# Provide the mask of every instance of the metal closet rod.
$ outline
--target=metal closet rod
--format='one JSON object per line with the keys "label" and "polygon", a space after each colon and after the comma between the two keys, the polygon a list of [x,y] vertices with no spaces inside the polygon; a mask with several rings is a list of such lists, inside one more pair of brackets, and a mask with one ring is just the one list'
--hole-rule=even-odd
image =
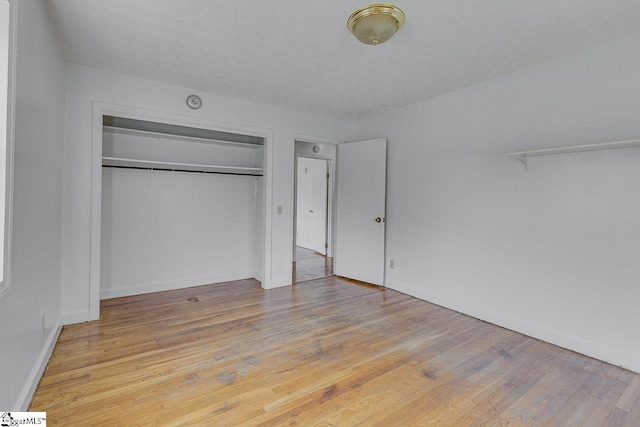
{"label": "metal closet rod", "polygon": [[129,166],[107,165],[102,165],[103,168],[133,169],[138,170],[150,170],[157,171],[178,172],[182,172],[202,174],[217,174],[226,175],[247,176],[262,177],[263,174],[242,173],[232,172],[208,171],[194,170],[190,170],[170,168],[149,167]]}

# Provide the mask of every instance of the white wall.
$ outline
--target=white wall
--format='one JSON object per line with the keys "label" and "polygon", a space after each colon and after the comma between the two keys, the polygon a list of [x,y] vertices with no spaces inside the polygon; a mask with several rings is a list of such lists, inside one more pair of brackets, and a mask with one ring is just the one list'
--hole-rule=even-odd
{"label": "white wall", "polygon": [[[65,149],[63,234],[63,310],[66,321],[80,321],[89,319],[89,289],[91,194],[91,169],[92,103],[96,101],[180,115],[187,119],[196,118],[272,130],[274,150],[272,164],[267,165],[273,173],[272,212],[268,212],[266,216],[272,215],[271,249],[273,256],[269,281],[273,287],[291,284],[293,172],[293,142],[295,137],[308,136],[312,141],[315,137],[340,140],[351,131],[351,123],[215,95],[189,89],[89,68],[68,63],[67,70],[67,119]],[[204,101],[200,110],[190,110],[184,101],[190,93],[197,93]],[[282,205],[283,215],[276,215],[277,205]]]}
{"label": "white wall", "polygon": [[19,54],[17,58],[14,175],[12,273],[11,290],[0,299],[0,339],[3,343],[1,356],[0,375],[3,384],[0,388],[0,407],[7,410],[25,410],[47,360],[47,352],[58,334],[61,318],[61,231],[65,77],[65,67],[56,37],[48,18],[44,0],[19,2],[18,19],[18,40]]}
{"label": "white wall", "polygon": [[252,276],[262,282],[263,282],[264,267],[265,257],[264,259],[265,236],[265,230],[264,232],[265,223],[263,219],[265,215],[264,206],[264,177],[256,177],[255,196],[255,207],[254,242],[255,240],[253,255],[254,255],[253,264],[254,270]]}
{"label": "white wall", "polygon": [[6,198],[5,194],[6,184],[6,144],[7,130],[8,98],[9,94],[8,89],[9,85],[8,78],[10,64],[8,59],[14,56],[9,54],[9,34],[11,27],[11,13],[10,4],[6,1],[0,1],[0,296],[9,287],[5,281],[4,258],[5,226],[5,204]]}
{"label": "white wall", "polygon": [[528,173],[519,162],[503,157],[506,152],[640,137],[640,35],[636,35],[356,123],[356,140],[384,136],[389,137],[387,221],[387,258],[395,260],[395,269],[386,268],[387,286],[640,372],[640,341],[638,337],[640,289],[640,226],[640,149],[547,157],[530,160]]}
{"label": "white wall", "polygon": [[[330,160],[335,160],[336,156],[336,146],[339,141],[333,142],[309,142],[296,140],[295,145],[295,152],[297,155],[312,158],[318,158]],[[319,147],[319,152],[315,153],[313,150],[314,145]]]}
{"label": "white wall", "polygon": [[254,277],[254,263],[256,196],[256,177],[158,171],[133,170],[105,168],[103,173],[102,211],[101,299]]}
{"label": "white wall", "polygon": [[104,156],[171,162],[246,167],[262,167],[262,146],[249,144],[239,145],[231,145],[201,142],[178,137],[169,137],[154,135],[142,135],[122,129],[116,130],[109,130],[103,131],[103,152]]}
{"label": "white wall", "polygon": [[[102,299],[254,277],[256,236],[256,177],[194,173],[104,168],[102,172],[102,213],[100,294]],[[107,156],[148,160],[228,166],[262,167],[262,147],[250,144],[228,145],[110,130],[103,133],[103,155]]]}

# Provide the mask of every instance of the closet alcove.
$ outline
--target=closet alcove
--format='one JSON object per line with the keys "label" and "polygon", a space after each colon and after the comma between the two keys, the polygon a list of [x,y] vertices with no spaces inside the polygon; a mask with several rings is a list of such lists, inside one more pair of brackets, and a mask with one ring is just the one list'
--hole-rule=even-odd
{"label": "closet alcove", "polygon": [[104,115],[102,126],[102,178],[100,264],[100,298],[103,299],[254,277],[260,280],[263,267],[263,186],[264,138],[214,130]]}

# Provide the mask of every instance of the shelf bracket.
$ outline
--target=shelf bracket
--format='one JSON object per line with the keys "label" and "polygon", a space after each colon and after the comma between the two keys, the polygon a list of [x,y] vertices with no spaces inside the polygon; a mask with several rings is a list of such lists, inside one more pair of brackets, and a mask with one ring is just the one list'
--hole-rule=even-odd
{"label": "shelf bracket", "polygon": [[528,170],[528,157],[544,156],[566,154],[621,149],[640,148],[640,139],[632,139],[630,140],[610,141],[597,143],[558,147],[523,151],[504,154],[508,157],[514,158],[524,164],[526,170]]}
{"label": "shelf bracket", "polygon": [[524,155],[509,155],[509,156],[522,163],[524,166],[525,171],[528,171],[528,156]]}

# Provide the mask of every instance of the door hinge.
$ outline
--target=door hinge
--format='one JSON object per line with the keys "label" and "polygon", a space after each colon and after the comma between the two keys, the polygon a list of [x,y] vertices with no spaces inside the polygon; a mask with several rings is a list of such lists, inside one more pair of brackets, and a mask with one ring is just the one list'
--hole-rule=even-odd
{"label": "door hinge", "polygon": [[329,179],[329,175],[330,176],[328,172],[326,175],[326,179]]}
{"label": "door hinge", "polygon": [[328,245],[326,242],[324,245],[325,249],[328,249]]}

